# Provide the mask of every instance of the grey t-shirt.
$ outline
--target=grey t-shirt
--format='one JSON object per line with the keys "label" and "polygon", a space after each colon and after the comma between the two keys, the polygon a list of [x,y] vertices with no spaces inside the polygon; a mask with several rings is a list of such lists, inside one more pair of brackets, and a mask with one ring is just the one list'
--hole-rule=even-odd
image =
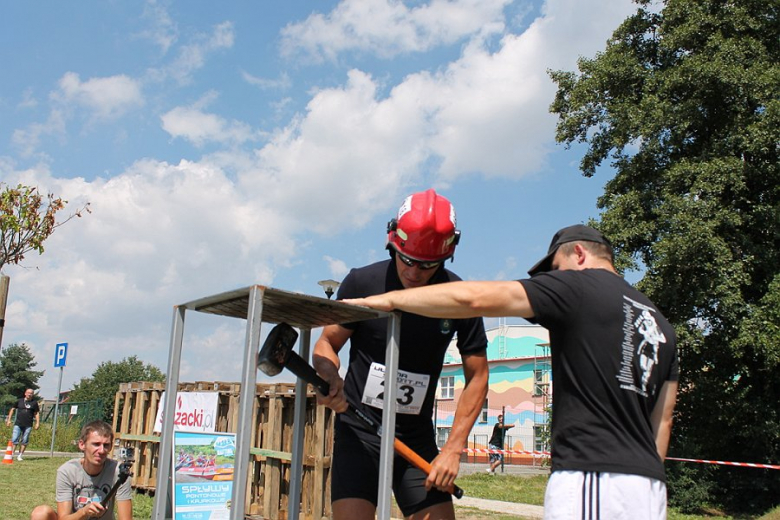
{"label": "grey t-shirt", "polygon": [[[73,512],[85,507],[92,501],[101,501],[110,491],[119,476],[119,465],[116,460],[108,459],[101,473],[96,476],[90,476],[84,469],[81,463],[82,458],[75,458],[61,465],[57,472],[56,487],[56,502],[72,501]],[[131,499],[131,482],[129,478],[118,488],[115,496],[108,505],[106,513],[100,518],[109,519],[114,519],[114,502]]]}

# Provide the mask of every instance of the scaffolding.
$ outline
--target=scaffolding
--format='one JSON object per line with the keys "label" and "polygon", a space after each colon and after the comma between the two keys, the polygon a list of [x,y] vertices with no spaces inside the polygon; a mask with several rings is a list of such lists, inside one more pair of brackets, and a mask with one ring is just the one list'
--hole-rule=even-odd
{"label": "scaffolding", "polygon": [[508,347],[508,343],[507,338],[508,328],[505,317],[501,317],[499,320],[497,341],[498,343],[498,359],[505,359],[509,356]]}
{"label": "scaffolding", "polygon": [[[550,428],[550,417],[552,402],[552,391],[550,343],[540,343],[535,346],[534,367],[534,389],[533,393],[534,413],[534,452],[549,452]],[[533,456],[533,464],[537,466],[537,456]],[[539,459],[540,466],[544,459]]]}

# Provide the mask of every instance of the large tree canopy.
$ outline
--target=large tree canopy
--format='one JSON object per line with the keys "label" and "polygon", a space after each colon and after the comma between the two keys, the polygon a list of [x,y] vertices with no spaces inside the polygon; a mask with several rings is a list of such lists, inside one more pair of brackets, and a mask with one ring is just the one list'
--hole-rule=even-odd
{"label": "large tree canopy", "polygon": [[[777,0],[667,0],[659,13],[648,0],[638,0],[639,10],[617,29],[604,51],[592,59],[579,59],[579,72],[550,72],[559,89],[550,110],[559,115],[558,142],[588,144],[580,169],[589,177],[608,159],[615,172],[598,204],[602,211],[599,227],[614,240],[622,268],[642,268],[644,277],[638,284],[674,323],[678,334],[681,369],[681,388],[670,456],[780,464],[780,245],[780,24]],[[721,468],[693,468],[711,487],[711,499],[735,509],[756,510],[780,503],[780,479],[774,471]],[[666,464],[674,475],[675,464]]]}
{"label": "large tree canopy", "polygon": [[82,378],[80,382],[75,384],[69,395],[69,400],[73,402],[81,402],[99,399],[103,401],[105,420],[109,422],[113,419],[115,397],[121,383],[140,381],[148,381],[152,382],[165,380],[165,376],[158,368],[151,364],[145,364],[135,356],[130,356],[117,363],[109,361],[101,363],[89,378]]}
{"label": "large tree canopy", "polygon": [[28,388],[35,390],[39,389],[37,382],[45,372],[32,370],[37,364],[27,344],[13,344],[0,351],[0,415],[8,412],[14,402],[24,396],[24,392]]}

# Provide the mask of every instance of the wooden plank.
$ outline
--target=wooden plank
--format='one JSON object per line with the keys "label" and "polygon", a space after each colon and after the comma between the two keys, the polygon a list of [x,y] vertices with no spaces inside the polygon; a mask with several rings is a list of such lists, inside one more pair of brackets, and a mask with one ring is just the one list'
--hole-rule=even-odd
{"label": "wooden plank", "polygon": [[120,391],[115,394],[115,401],[113,415],[112,428],[115,433],[117,430],[117,424],[119,412],[119,404],[123,393]]}
{"label": "wooden plank", "polygon": [[125,393],[124,398],[123,408],[121,422],[121,432],[129,432],[130,417],[132,412],[130,395],[131,397],[132,393]]}
{"label": "wooden plank", "polygon": [[[263,515],[270,520],[278,520],[281,488],[280,484],[282,468],[280,459],[267,459],[265,466],[265,479],[263,509]],[[283,438],[282,426],[283,410],[283,401],[276,396],[274,385],[269,396],[269,406],[267,426],[264,436],[265,443],[263,448],[281,451]]]}

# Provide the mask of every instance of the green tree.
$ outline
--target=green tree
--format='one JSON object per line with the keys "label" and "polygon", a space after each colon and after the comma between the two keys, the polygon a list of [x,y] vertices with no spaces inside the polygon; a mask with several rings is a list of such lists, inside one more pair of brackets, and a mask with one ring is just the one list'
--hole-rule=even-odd
{"label": "green tree", "polygon": [[[778,0],[667,0],[660,12],[651,9],[650,0],[637,0],[638,10],[617,29],[601,54],[578,62],[579,72],[550,72],[559,89],[550,110],[559,116],[556,139],[564,144],[587,143],[580,169],[588,177],[608,158],[615,171],[597,205],[602,211],[598,227],[614,240],[621,268],[644,270],[639,285],[674,323],[678,336],[681,371],[681,385],[670,456],[766,463],[780,462],[780,284],[780,23]],[[710,500],[736,511],[757,512],[780,503],[780,480],[775,470],[688,467],[684,478],[710,489]],[[671,499],[681,463],[668,463]]]}
{"label": "green tree", "polygon": [[28,387],[36,391],[40,388],[37,383],[44,372],[32,370],[37,364],[28,346],[24,344],[13,344],[0,351],[0,414],[6,414],[14,402],[24,396],[24,392]]}
{"label": "green tree", "polygon": [[104,419],[110,423],[113,419],[115,397],[121,383],[140,381],[161,382],[165,380],[165,376],[158,368],[151,364],[145,364],[135,356],[130,356],[117,363],[109,361],[101,363],[93,373],[91,377],[83,378],[75,384],[69,395],[69,400],[73,402],[81,402],[102,399],[104,407]]}

